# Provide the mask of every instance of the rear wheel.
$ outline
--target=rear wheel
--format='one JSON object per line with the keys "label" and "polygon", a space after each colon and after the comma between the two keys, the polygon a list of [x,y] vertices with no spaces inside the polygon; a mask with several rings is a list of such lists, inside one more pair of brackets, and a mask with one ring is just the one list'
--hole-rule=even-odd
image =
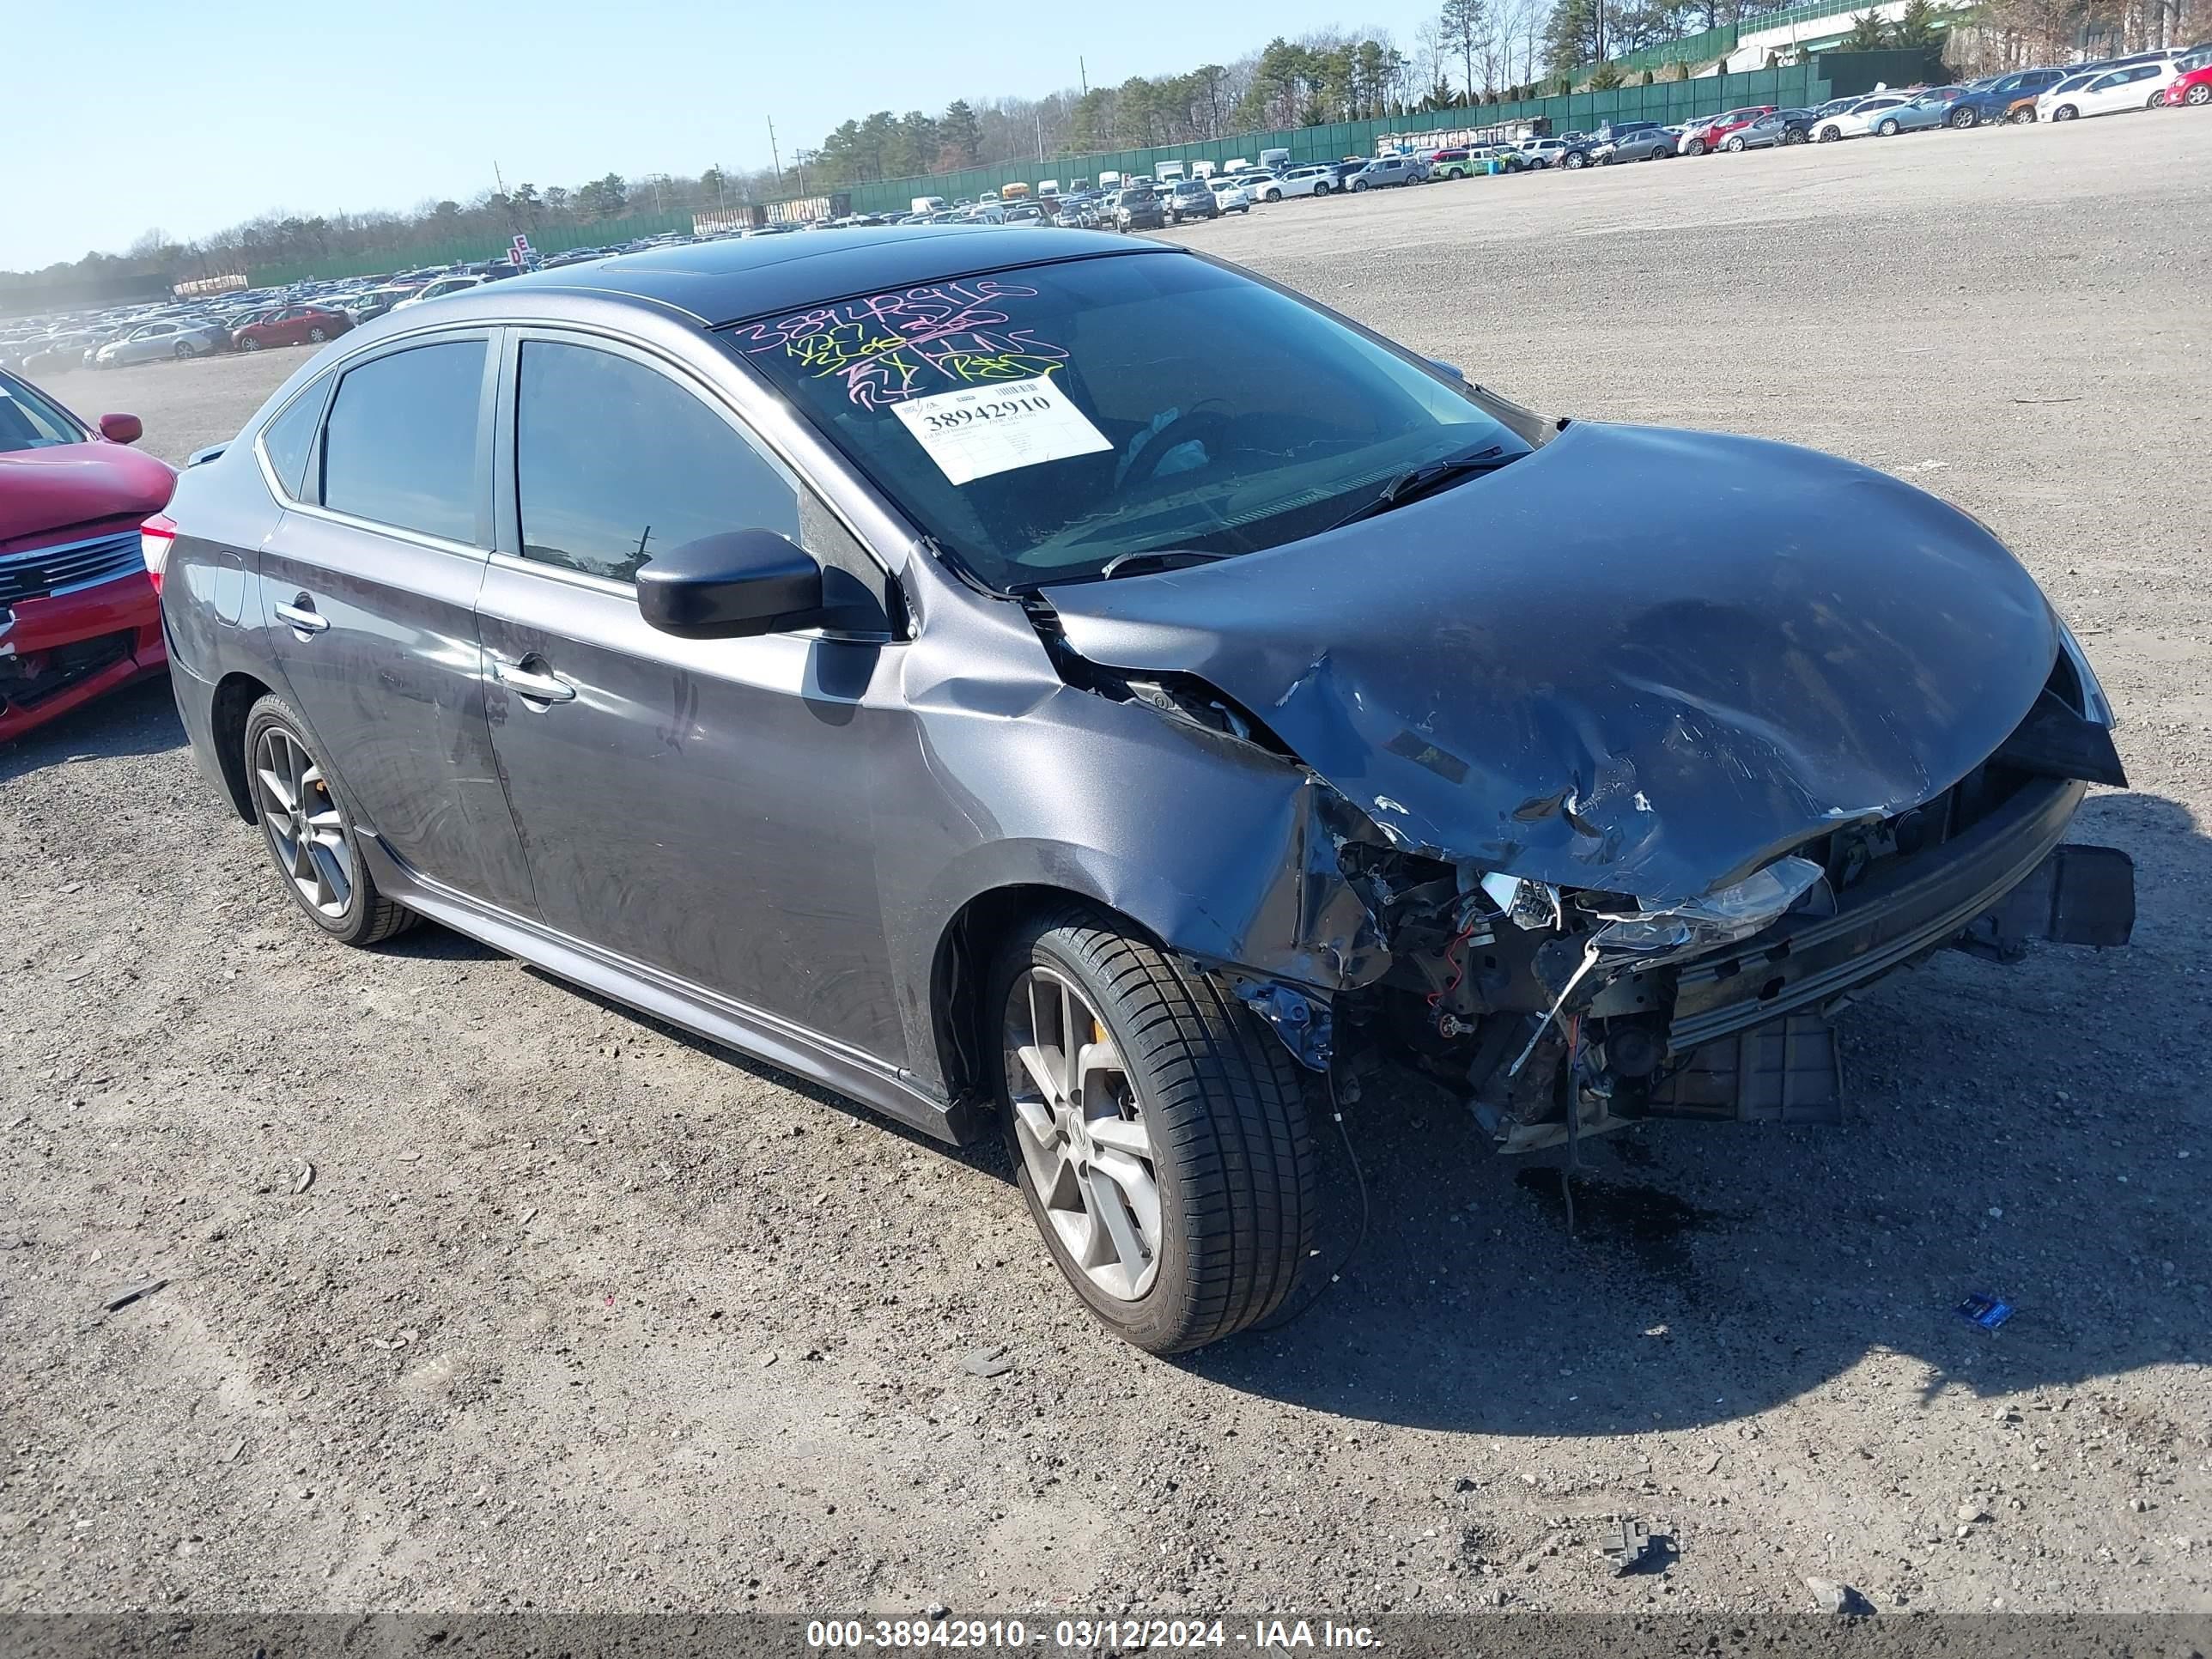
{"label": "rear wheel", "polygon": [[2161,106],[2164,100],[2163,91],[2151,94],[2145,106],[2146,109],[2154,109]]}
{"label": "rear wheel", "polygon": [[1320,181],[1316,183],[1312,193],[1316,196],[1325,196],[1331,193],[1332,187],[1327,181]]}
{"label": "rear wheel", "polygon": [[1784,146],[1802,144],[1807,142],[1807,135],[1802,129],[1790,128],[1784,131],[1780,142]]}
{"label": "rear wheel", "polygon": [[360,856],[355,833],[296,714],[279,696],[262,696],[249,713],[244,733],[245,758],[256,817],[285,890],[307,917],[323,931],[347,945],[370,945],[404,930],[416,920],[413,913],[381,896]]}
{"label": "rear wheel", "polygon": [[1074,907],[1037,919],[1003,951],[992,983],[1002,1033],[1001,1119],[1020,1188],[1049,1253],[1083,1303],[1114,1333],[1153,1353],[1188,1350],[1248,1328],[1277,1310],[1290,1294],[1308,1251],[1318,1200],[1316,1161],[1296,1066],[1280,1042],[1213,979],[1188,971],[1095,912]]}

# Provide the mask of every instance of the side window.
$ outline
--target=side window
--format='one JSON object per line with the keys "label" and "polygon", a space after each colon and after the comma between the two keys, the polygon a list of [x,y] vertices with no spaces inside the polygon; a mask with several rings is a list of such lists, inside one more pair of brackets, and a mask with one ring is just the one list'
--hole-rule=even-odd
{"label": "side window", "polygon": [[521,343],[516,434],[516,481],[524,556],[617,580],[629,580],[654,554],[707,536],[745,529],[769,529],[801,542],[799,491],[705,402],[668,377],[633,360],[591,348],[533,340]]}
{"label": "side window", "polygon": [[302,392],[261,431],[260,444],[286,495],[296,499],[301,495],[301,481],[327,392],[327,381],[319,381]]}
{"label": "side window", "polygon": [[468,544],[477,541],[478,497],[477,474],[480,404],[487,343],[480,339],[434,343],[376,358],[348,372],[339,384],[324,434],[321,500],[326,507],[377,522]]}

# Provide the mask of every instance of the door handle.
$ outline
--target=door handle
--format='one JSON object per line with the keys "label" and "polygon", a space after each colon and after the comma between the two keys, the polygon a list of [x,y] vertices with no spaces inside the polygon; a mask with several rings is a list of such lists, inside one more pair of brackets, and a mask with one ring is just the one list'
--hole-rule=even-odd
{"label": "door handle", "polygon": [[301,635],[312,635],[326,630],[331,625],[329,620],[317,612],[309,596],[302,592],[292,603],[276,603],[272,607],[275,615]]}
{"label": "door handle", "polygon": [[547,670],[543,672],[529,665],[542,663],[544,659],[532,655],[515,663],[488,651],[493,678],[526,699],[550,703],[574,700],[577,690]]}

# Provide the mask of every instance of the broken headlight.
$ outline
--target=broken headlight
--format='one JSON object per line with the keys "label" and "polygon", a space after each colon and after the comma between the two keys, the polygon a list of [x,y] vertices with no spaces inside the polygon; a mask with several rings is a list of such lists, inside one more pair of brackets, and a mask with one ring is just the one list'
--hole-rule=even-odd
{"label": "broken headlight", "polygon": [[1600,914],[1606,924],[1595,931],[1589,942],[1599,953],[1650,957],[1666,957],[1723,945],[1756,934],[1777,921],[1826,878],[1821,865],[1795,856],[1781,859],[1734,885],[1674,904]]}
{"label": "broken headlight", "polygon": [[2116,715],[2107,696],[2075,635],[2063,619],[2057,621],[2061,650],[2072,670],[2081,694],[2081,713],[2091,722],[2110,729],[2117,727]]}

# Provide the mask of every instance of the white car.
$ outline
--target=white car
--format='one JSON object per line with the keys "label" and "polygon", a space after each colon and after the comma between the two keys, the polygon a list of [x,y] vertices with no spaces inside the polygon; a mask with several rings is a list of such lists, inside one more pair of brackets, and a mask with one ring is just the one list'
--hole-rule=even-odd
{"label": "white car", "polygon": [[1265,170],[1253,169],[1230,175],[1231,181],[1243,188],[1255,201],[1271,202],[1282,200],[1284,193],[1279,175]]}
{"label": "white car", "polygon": [[1532,138],[1518,145],[1517,149],[1526,166],[1538,169],[1548,168],[1555,165],[1564,155],[1569,146],[1559,138]]}
{"label": "white car", "polygon": [[485,283],[487,279],[482,276],[462,274],[439,277],[426,284],[409,298],[400,301],[392,307],[394,312]]}
{"label": "white car", "polygon": [[1814,126],[1812,135],[1815,142],[1825,143],[1870,135],[1885,113],[1915,101],[1911,93],[1885,93],[1865,97],[1847,109],[1821,118]]}
{"label": "white car", "polygon": [[1278,181],[1277,186],[1284,198],[1330,194],[1335,187],[1334,167],[1323,165],[1294,167],[1284,173]]}
{"label": "white car", "polygon": [[2072,77],[2039,96],[2037,102],[2038,120],[2060,121],[2155,106],[2162,101],[2163,92],[2180,74],[2177,60],[2163,59],[2117,66],[2075,85],[2080,77]]}
{"label": "white car", "polygon": [[1207,181],[1219,211],[1223,214],[1232,212],[1249,214],[1254,198],[1246,188],[1233,180],[1217,178]]}

